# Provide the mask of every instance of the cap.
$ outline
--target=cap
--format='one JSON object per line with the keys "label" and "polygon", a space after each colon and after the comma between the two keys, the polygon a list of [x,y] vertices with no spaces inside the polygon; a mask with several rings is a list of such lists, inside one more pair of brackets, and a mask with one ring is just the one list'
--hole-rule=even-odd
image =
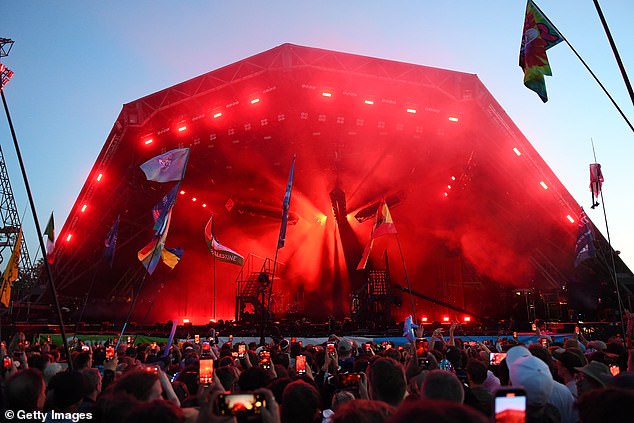
{"label": "cap", "polygon": [[546,404],[550,397],[554,385],[554,381],[549,368],[543,361],[536,357],[528,355],[517,358],[510,368],[509,376],[513,386],[522,387],[527,392],[527,404]]}
{"label": "cap", "polygon": [[587,347],[592,348],[599,351],[603,351],[607,349],[607,346],[605,342],[599,340],[596,340],[588,342]]}
{"label": "cap", "polygon": [[611,382],[613,378],[607,365],[598,361],[590,361],[586,366],[580,367],[575,367],[575,369],[581,372],[596,382],[601,386],[604,387]]}
{"label": "cap", "polygon": [[587,364],[587,360],[581,351],[577,350],[579,352],[578,354],[572,351],[574,349],[559,349],[554,351],[552,355],[554,359],[560,362],[567,370],[572,372],[575,368],[584,366]]}
{"label": "cap", "polygon": [[518,359],[523,357],[532,356],[529,350],[524,346],[515,346],[511,348],[507,351],[506,359],[507,365],[510,368]]}
{"label": "cap", "polygon": [[353,346],[352,341],[348,340],[350,339],[343,338],[339,341],[338,346],[338,350],[344,352],[349,352],[352,348]]}

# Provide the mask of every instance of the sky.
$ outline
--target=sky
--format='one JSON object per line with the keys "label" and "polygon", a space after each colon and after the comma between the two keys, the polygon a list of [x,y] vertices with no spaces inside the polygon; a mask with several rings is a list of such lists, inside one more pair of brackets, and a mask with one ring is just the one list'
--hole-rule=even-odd
{"label": "sky", "polygon": [[[602,208],[591,210],[588,164],[594,161],[591,140],[603,169],[605,205],[612,244],[630,268],[634,268],[634,225],[630,222],[634,211],[634,133],[566,42],[547,51],[554,76],[545,78],[550,101],[544,104],[533,92],[524,87],[518,56],[526,3],[522,0],[467,1],[463,0],[431,1],[273,1],[190,1],[144,0],[128,1],[24,0],[3,4],[0,20],[0,36],[16,41],[9,56],[0,60],[16,73],[4,89],[42,229],[53,210],[58,231],[66,219],[123,104],[284,43],[291,43],[476,74],[605,236],[606,228]],[[630,121],[634,123],[634,109],[592,0],[537,0],[537,4],[572,45],[616,101]],[[25,236],[32,262],[41,257],[35,227],[5,114],[0,121],[0,141],[18,210],[24,217]],[[601,6],[626,69],[634,63],[634,3],[630,0],[603,0]]]}

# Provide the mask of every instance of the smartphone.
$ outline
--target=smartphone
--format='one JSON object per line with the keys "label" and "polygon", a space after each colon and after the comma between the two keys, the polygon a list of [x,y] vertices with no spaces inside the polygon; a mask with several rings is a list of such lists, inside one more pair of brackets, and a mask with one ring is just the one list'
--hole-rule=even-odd
{"label": "smartphone", "polygon": [[238,358],[244,358],[244,357],[246,350],[246,345],[244,344],[239,344],[238,347]]}
{"label": "smartphone", "polygon": [[132,341],[132,337],[131,336],[127,336],[127,342],[129,345]]}
{"label": "smartphone", "polygon": [[4,369],[9,369],[11,366],[13,362],[12,358],[8,356],[5,356],[3,360],[3,365]]}
{"label": "smartphone", "polygon": [[548,345],[548,339],[546,338],[542,338],[541,341],[542,346],[546,347],[547,349]]}
{"label": "smartphone", "polygon": [[82,349],[82,351],[86,352],[90,350],[89,346],[85,345],[83,345],[81,349]]}
{"label": "smartphone", "polygon": [[495,398],[495,422],[498,423],[524,422],[526,417],[526,393],[523,389],[517,388],[504,388],[497,390]]}
{"label": "smartphone", "polygon": [[209,343],[210,342],[203,342],[202,347],[202,354],[203,356],[207,356],[211,354],[211,347]]}
{"label": "smartphone", "polygon": [[297,338],[296,337],[292,337],[291,339],[291,343],[295,343],[297,342]]}
{"label": "smartphone", "polygon": [[469,344],[470,347],[476,347],[477,343],[474,341],[470,341]]}
{"label": "smartphone", "polygon": [[262,368],[267,369],[271,367],[270,351],[269,351],[264,350],[259,353],[259,364]]}
{"label": "smartphone", "polygon": [[213,381],[214,360],[210,357],[201,357],[199,361],[200,365],[199,372],[199,383],[202,385],[210,385]]}
{"label": "smartphone", "polygon": [[429,367],[430,361],[428,356],[421,356],[419,357],[418,358],[418,363],[419,367],[423,369],[427,369]]}
{"label": "smartphone", "polygon": [[111,346],[106,348],[106,360],[110,360],[114,358],[115,351],[114,347]]}
{"label": "smartphone", "polygon": [[200,342],[200,335],[196,334],[195,336],[194,334],[194,340],[195,344],[199,344]]}
{"label": "smartphone", "polygon": [[296,363],[295,369],[297,374],[300,375],[304,375],[306,372],[306,356],[304,355],[298,355],[297,357],[296,355],[296,360],[295,365]]}
{"label": "smartphone", "polygon": [[226,393],[218,395],[218,411],[221,416],[244,415],[260,415],[262,407],[266,407],[266,400],[262,394],[252,393]]}
{"label": "smartphone", "polygon": [[518,332],[513,332],[513,338],[517,338],[518,336]]}
{"label": "smartphone", "polygon": [[575,332],[578,336],[580,334],[580,330],[579,326],[575,326]]}
{"label": "smartphone", "polygon": [[371,343],[365,343],[365,344],[364,348],[366,352],[370,352],[372,350],[372,346]]}
{"label": "smartphone", "polygon": [[360,380],[360,373],[339,373],[338,376],[338,387],[345,389],[351,389],[358,388]]}
{"label": "smartphone", "polygon": [[506,353],[504,352],[491,352],[490,355],[490,365],[500,365],[502,361],[506,358]]}
{"label": "smartphone", "polygon": [[386,343],[385,346],[385,350],[388,350],[392,348],[392,345],[390,343]]}
{"label": "smartphone", "polygon": [[327,345],[327,353],[332,354],[336,353],[335,352],[335,344],[331,342],[328,342]]}
{"label": "smartphone", "polygon": [[620,371],[620,369],[618,365],[610,365],[609,368],[612,375],[612,376],[616,376],[619,375]]}

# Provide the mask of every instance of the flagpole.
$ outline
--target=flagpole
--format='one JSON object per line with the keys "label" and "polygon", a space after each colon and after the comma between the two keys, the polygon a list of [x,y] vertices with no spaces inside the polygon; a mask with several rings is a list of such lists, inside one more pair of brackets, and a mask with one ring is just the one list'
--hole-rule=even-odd
{"label": "flagpole", "polygon": [[[43,236],[41,231],[33,198],[25,168],[22,158],[17,138],[10,114],[7,102],[4,93],[3,87],[0,87],[0,93],[7,118],[23,179],[36,229],[41,250],[46,251],[43,241]],[[73,364],[70,358],[63,319],[56,288],[53,279],[51,267],[45,257],[44,263],[50,288],[53,298],[60,326],[60,332],[68,361],[68,366],[71,371],[73,370]]]}
{"label": "flagpole", "polygon": [[213,318],[215,322],[217,318],[216,311],[216,260],[215,256],[212,255],[213,259]]}
{"label": "flagpole", "polygon": [[[604,198],[603,194],[603,190],[601,190],[600,193],[603,212],[606,229],[606,233],[611,261],[612,271],[610,275],[614,283],[616,291],[618,304],[619,308],[619,317],[621,325],[622,332],[625,340],[626,334],[623,317],[623,306],[620,291],[616,269],[615,261],[614,256],[614,251],[611,245],[611,241],[609,228]],[[591,139],[594,159],[597,164],[597,158],[592,137]]]}
{"label": "flagpole", "polygon": [[411,288],[411,285],[406,266],[403,253],[400,242],[399,238],[398,233],[395,233],[402,261],[403,268],[404,268],[407,285],[410,298],[413,316],[412,315],[414,323],[415,322],[417,321],[415,305]]}
{"label": "flagpole", "polygon": [[601,8],[598,2],[598,0],[594,0],[594,4],[607,37],[616,60],[618,66],[621,73],[628,92],[632,102],[634,105],[634,92],[626,71],[619,54],[617,48],[606,21]]}
{"label": "flagpole", "polygon": [[533,4],[536,8],[548,22],[559,35],[562,39],[569,47],[576,56],[584,66],[610,100],[632,131],[634,132],[634,127],[614,99],[610,94],[605,87],[583,59],[576,50],[570,43],[566,38],[534,2]]}

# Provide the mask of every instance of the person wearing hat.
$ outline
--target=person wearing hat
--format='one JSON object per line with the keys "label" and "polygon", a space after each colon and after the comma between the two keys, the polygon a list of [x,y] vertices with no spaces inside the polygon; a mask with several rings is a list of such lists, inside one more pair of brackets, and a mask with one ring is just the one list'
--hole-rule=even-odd
{"label": "person wearing hat", "polygon": [[[577,423],[579,419],[578,414],[574,407],[575,400],[572,394],[566,386],[558,382],[553,380],[552,389],[550,393],[548,402],[555,406],[558,410],[561,417],[561,423]],[[515,362],[525,357],[532,357],[531,352],[524,346],[519,345],[509,349],[505,360],[510,370]],[[511,374],[511,380],[514,384],[516,383],[513,379]],[[547,367],[546,363],[542,362]]]}
{"label": "person wearing hat", "polygon": [[568,349],[558,349],[553,352],[553,356],[557,375],[562,379],[564,384],[570,391],[575,398],[578,398],[578,394],[576,380],[577,367],[584,367],[587,363],[586,358],[580,350],[573,348]]}
{"label": "person wearing hat", "polygon": [[613,378],[607,365],[598,361],[590,361],[586,366],[574,368],[578,371],[577,376],[577,387],[578,395],[580,396],[585,393],[593,390],[603,388],[610,384]]}

